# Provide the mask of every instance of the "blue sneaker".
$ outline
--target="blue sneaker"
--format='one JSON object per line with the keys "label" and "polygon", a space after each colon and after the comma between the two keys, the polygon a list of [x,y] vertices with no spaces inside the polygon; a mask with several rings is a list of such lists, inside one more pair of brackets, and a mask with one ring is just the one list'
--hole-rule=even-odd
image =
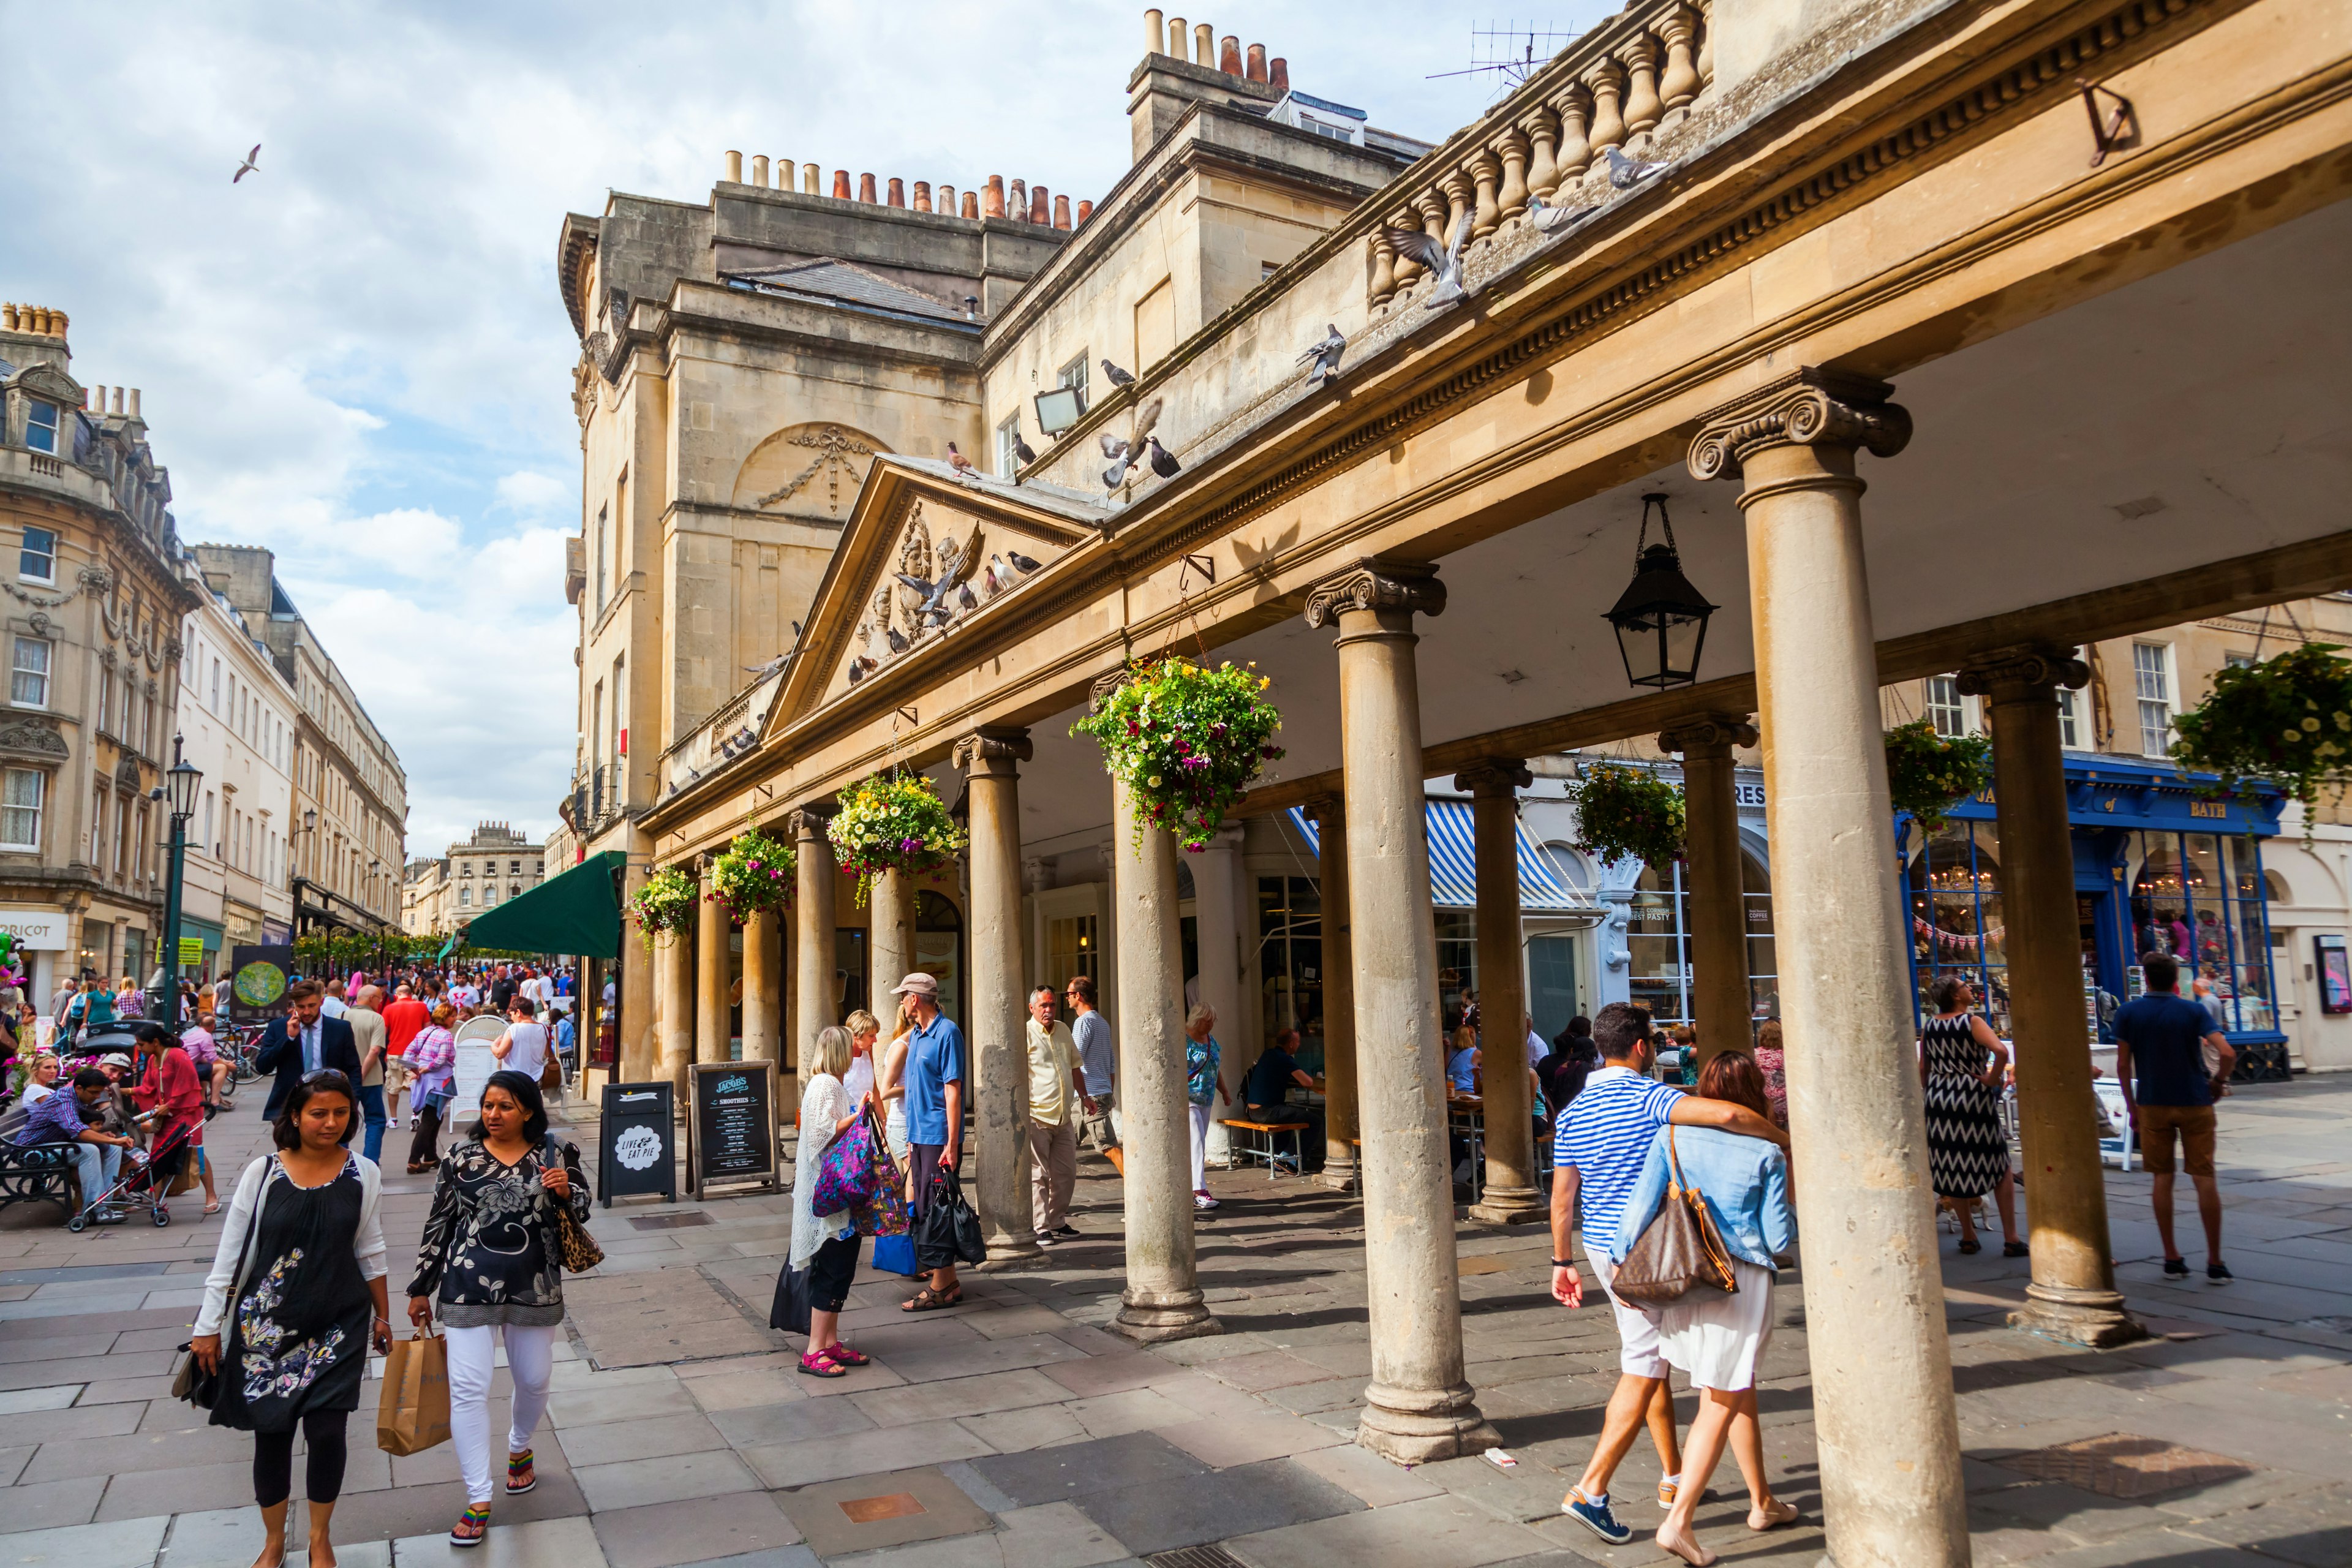
{"label": "blue sneaker", "polygon": [[1633,1531],[1616,1520],[1606,1501],[1595,1502],[1588,1500],[1580,1490],[1572,1489],[1568,1498],[1561,1505],[1561,1511],[1587,1526],[1605,1542],[1612,1544],[1623,1544],[1632,1539]]}

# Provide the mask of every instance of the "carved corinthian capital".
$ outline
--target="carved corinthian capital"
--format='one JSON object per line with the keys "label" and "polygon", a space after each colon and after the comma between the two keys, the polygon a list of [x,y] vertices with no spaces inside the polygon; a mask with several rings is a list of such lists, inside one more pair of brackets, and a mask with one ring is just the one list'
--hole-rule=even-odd
{"label": "carved corinthian capital", "polygon": [[1804,367],[1708,416],[1692,444],[1687,462],[1691,474],[1699,479],[1740,479],[1744,461],[1758,451],[1782,445],[1836,446],[1864,448],[1880,457],[1893,457],[1906,445],[1913,428],[1907,410],[1888,401],[1893,386],[1870,378],[1814,367]]}
{"label": "carved corinthian capital", "polygon": [[1517,790],[1533,784],[1534,776],[1519,758],[1486,758],[1459,772],[1454,778],[1454,786],[1476,795],[1514,795]]}
{"label": "carved corinthian capital", "polygon": [[1393,611],[1434,616],[1444,611],[1447,595],[1434,565],[1367,559],[1318,584],[1309,593],[1304,615],[1309,628],[1318,628],[1333,622],[1339,614],[1349,611]]}
{"label": "carved corinthian capital", "polygon": [[1755,746],[1759,737],[1759,730],[1742,715],[1707,713],[1680,721],[1660,733],[1657,740],[1662,751],[1685,755],[1715,753],[1723,754],[1737,747]]}
{"label": "carved corinthian capital", "polygon": [[2000,698],[2011,695],[2046,696],[2059,688],[2080,689],[2089,681],[2089,666],[2065,650],[2046,647],[2023,647],[2000,650],[1973,659],[1958,672],[1956,685],[1960,694]]}
{"label": "carved corinthian capital", "polygon": [[1026,728],[985,728],[968,733],[956,741],[952,751],[953,763],[959,770],[983,774],[1012,774],[1018,763],[1032,760],[1034,749]]}
{"label": "carved corinthian capital", "polygon": [[787,814],[786,821],[790,830],[796,841],[818,840],[824,837],[827,826],[838,809],[831,805],[809,804],[800,806]]}

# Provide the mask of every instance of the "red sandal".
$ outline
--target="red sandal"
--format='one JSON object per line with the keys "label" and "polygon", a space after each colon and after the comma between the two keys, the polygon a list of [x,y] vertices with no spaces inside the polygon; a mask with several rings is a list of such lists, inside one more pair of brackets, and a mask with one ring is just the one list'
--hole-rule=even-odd
{"label": "red sandal", "polygon": [[818,1353],[838,1366],[845,1368],[858,1368],[870,1364],[871,1358],[863,1352],[859,1352],[844,1343],[836,1342]]}

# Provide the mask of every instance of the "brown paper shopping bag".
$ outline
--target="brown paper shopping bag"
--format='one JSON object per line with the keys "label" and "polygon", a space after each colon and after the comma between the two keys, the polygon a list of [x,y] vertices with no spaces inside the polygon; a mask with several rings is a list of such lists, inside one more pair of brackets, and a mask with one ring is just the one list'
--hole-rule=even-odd
{"label": "brown paper shopping bag", "polygon": [[436,1334],[420,1331],[405,1341],[394,1341],[386,1354],[378,1420],[378,1447],[395,1456],[413,1456],[450,1439],[450,1411],[446,1341]]}

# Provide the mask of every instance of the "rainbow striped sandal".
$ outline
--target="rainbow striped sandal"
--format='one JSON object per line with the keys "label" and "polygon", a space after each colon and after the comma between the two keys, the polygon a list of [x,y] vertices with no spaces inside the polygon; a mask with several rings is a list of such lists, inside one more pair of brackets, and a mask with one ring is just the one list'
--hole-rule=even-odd
{"label": "rainbow striped sandal", "polygon": [[456,1548],[471,1548],[480,1544],[487,1533],[490,1511],[488,1504],[468,1505],[449,1533],[449,1544]]}
{"label": "rainbow striped sandal", "polygon": [[518,1453],[510,1452],[509,1457],[506,1491],[510,1496],[518,1496],[532,1490],[536,1484],[532,1450],[526,1449]]}

